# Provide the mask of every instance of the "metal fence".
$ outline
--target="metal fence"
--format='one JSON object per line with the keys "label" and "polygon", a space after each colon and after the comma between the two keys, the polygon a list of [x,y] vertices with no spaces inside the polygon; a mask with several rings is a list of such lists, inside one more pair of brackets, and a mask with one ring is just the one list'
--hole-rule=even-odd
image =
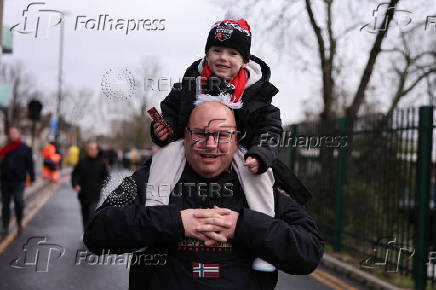
{"label": "metal fence", "polygon": [[383,268],[387,271],[413,277],[416,289],[436,288],[436,247],[435,194],[436,172],[433,168],[436,160],[434,131],[436,122],[433,118],[434,107],[397,109],[390,118],[382,114],[376,114],[350,119],[344,118],[336,120],[306,122],[286,127],[280,145],[280,158],[287,163],[313,194],[313,198],[306,207],[318,224],[325,240],[334,247],[335,251],[347,251],[360,258],[360,266],[364,268]]}

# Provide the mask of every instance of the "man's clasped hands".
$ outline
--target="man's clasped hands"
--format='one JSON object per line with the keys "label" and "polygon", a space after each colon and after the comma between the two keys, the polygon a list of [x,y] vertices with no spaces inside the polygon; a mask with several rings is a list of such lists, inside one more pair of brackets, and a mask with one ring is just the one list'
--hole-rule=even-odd
{"label": "man's clasped hands", "polygon": [[204,242],[205,246],[212,246],[217,242],[227,242],[227,240],[233,238],[239,214],[240,213],[224,208],[220,208],[214,205],[214,208],[206,209],[188,209],[180,211],[186,237],[195,238]]}

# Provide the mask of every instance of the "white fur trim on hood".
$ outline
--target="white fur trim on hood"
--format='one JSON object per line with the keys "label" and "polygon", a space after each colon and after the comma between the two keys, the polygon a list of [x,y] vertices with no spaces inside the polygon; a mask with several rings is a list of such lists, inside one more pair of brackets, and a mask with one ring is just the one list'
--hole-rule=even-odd
{"label": "white fur trim on hood", "polygon": [[261,66],[257,63],[254,61],[252,61],[250,60],[245,68],[245,69],[248,73],[248,77],[246,82],[244,90],[248,88],[250,86],[254,84],[261,79],[262,75],[262,73]]}
{"label": "white fur trim on hood", "polygon": [[[197,99],[194,103],[195,106],[198,106],[203,103],[210,101],[219,102],[227,106],[232,109],[240,109],[243,104],[241,100],[242,96],[240,98],[236,103],[230,101],[231,97],[229,94],[221,94],[218,96],[214,96],[206,94],[201,94],[201,76],[196,78],[196,91]],[[249,61],[246,67],[244,68],[247,73],[247,81],[245,86],[244,91],[250,86],[254,84],[261,79],[262,75],[262,71],[260,65],[254,61]],[[202,69],[205,62],[205,57],[200,62],[198,66],[198,70],[201,74]]]}
{"label": "white fur trim on hood", "polygon": [[198,106],[206,102],[218,102],[223,104],[232,109],[239,109],[241,108],[243,104],[240,99],[236,102],[237,103],[229,101],[231,100],[231,95],[229,94],[225,94],[221,93],[220,95],[215,96],[207,94],[201,94],[197,96],[197,99],[194,103],[195,106]]}

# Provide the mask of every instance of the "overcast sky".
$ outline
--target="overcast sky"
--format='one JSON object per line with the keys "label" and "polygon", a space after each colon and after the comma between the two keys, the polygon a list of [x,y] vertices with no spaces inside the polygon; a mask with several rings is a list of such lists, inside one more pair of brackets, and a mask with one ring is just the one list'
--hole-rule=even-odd
{"label": "overcast sky", "polygon": [[[48,0],[38,9],[50,9],[67,11],[69,15],[65,18],[64,71],[65,89],[86,87],[100,93],[102,77],[110,68],[117,67],[127,68],[136,72],[143,59],[155,59],[163,65],[162,76],[177,79],[181,77],[186,69],[193,61],[203,57],[206,38],[211,25],[216,21],[222,19],[226,10],[210,1],[177,1],[163,0],[155,1],[133,0],[123,1],[117,0],[78,0],[74,1],[58,0]],[[314,76],[289,70],[289,62],[279,61],[279,51],[272,46],[261,46],[258,25],[262,25],[262,21],[248,18],[253,34],[251,52],[267,62],[272,70],[271,82],[281,90],[272,102],[281,109],[283,123],[297,122],[303,118],[303,100],[313,100],[318,104],[322,104],[319,90],[321,83],[314,83]],[[38,87],[47,92],[56,90],[58,70],[59,26],[47,28],[48,20],[41,15],[39,35],[14,33],[13,55],[3,55],[3,61],[8,62],[18,60],[36,77]],[[75,31],[77,16],[82,16],[79,20],[97,19],[106,14],[115,21],[119,19],[161,19],[165,30],[148,31],[141,29],[129,32],[127,36],[124,30],[111,30],[100,31],[85,28],[82,22]],[[15,0],[4,0],[4,24],[11,26],[23,22],[22,12],[31,1]],[[353,61],[363,67],[367,57],[365,53],[359,54],[355,44],[350,43],[349,51],[355,52]],[[364,50],[372,43],[366,35],[358,47]],[[371,8],[362,12],[364,22],[371,21]],[[357,80],[360,74],[350,75],[351,82]],[[161,97],[155,97],[152,102],[157,106]],[[51,21],[55,22],[57,15],[53,14]],[[357,28],[355,35],[362,37]],[[319,94],[315,99],[313,94]]]}
{"label": "overcast sky", "polygon": [[[209,1],[171,1],[167,0],[153,1],[133,0],[125,1],[103,0],[59,1],[47,1],[40,9],[66,10],[70,14],[65,21],[64,79],[66,88],[72,87],[76,88],[87,87],[99,92],[103,74],[113,67],[125,67],[133,70],[144,59],[150,58],[157,59],[163,66],[163,77],[181,78],[187,66],[204,55],[204,48],[208,32],[212,24],[224,16],[225,10]],[[27,70],[36,76],[38,87],[55,91],[57,84],[59,37],[59,26],[51,28],[46,32],[47,21],[41,15],[40,34],[37,39],[31,34],[14,33],[14,54],[2,56],[4,61],[19,60],[25,64]],[[281,107],[283,121],[289,122],[301,119],[301,100],[308,96],[303,82],[286,74],[286,67],[269,61],[277,58],[277,52],[271,51],[261,54],[256,51],[256,45],[252,45],[252,52],[266,61],[272,68],[272,81],[281,91],[273,103]],[[151,31],[141,30],[133,31],[126,35],[124,31],[100,31],[83,29],[84,25],[79,23],[78,29],[74,30],[77,16],[84,16],[79,20],[98,19],[101,14],[114,19],[164,19],[165,30]],[[19,0],[5,0],[4,9],[4,24],[10,26],[23,22],[22,11],[31,2]],[[256,27],[252,26],[253,43],[256,44]],[[56,14],[51,21],[55,22]],[[294,92],[291,97],[290,90]]]}

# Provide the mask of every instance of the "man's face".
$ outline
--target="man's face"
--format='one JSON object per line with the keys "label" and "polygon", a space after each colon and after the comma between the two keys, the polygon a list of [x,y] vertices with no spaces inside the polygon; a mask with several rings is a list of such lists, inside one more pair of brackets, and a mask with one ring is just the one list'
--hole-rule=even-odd
{"label": "man's face", "polygon": [[8,136],[10,141],[13,142],[17,141],[20,137],[19,131],[15,127],[11,127],[9,130],[9,132]]}
{"label": "man's face", "polygon": [[96,143],[92,142],[93,143],[88,144],[87,153],[89,157],[94,158],[98,155],[98,147]]}
{"label": "man's face", "polygon": [[[233,155],[237,148],[237,139],[236,134],[226,134],[236,130],[236,126],[233,114],[230,109],[223,105],[218,103],[209,102],[199,106],[193,110],[188,125],[190,131],[186,128],[184,142],[186,158],[188,162],[196,173],[203,177],[208,178],[214,177],[219,175],[230,167],[232,161]],[[202,134],[205,130],[210,133],[220,131],[219,139],[222,143],[216,141],[212,135]],[[195,141],[196,140],[204,140],[203,142]]]}
{"label": "man's face", "polygon": [[218,76],[227,80],[233,79],[238,73],[242,66],[245,66],[243,58],[239,52],[236,49],[219,46],[212,46],[208,51],[206,57],[210,70]]}

